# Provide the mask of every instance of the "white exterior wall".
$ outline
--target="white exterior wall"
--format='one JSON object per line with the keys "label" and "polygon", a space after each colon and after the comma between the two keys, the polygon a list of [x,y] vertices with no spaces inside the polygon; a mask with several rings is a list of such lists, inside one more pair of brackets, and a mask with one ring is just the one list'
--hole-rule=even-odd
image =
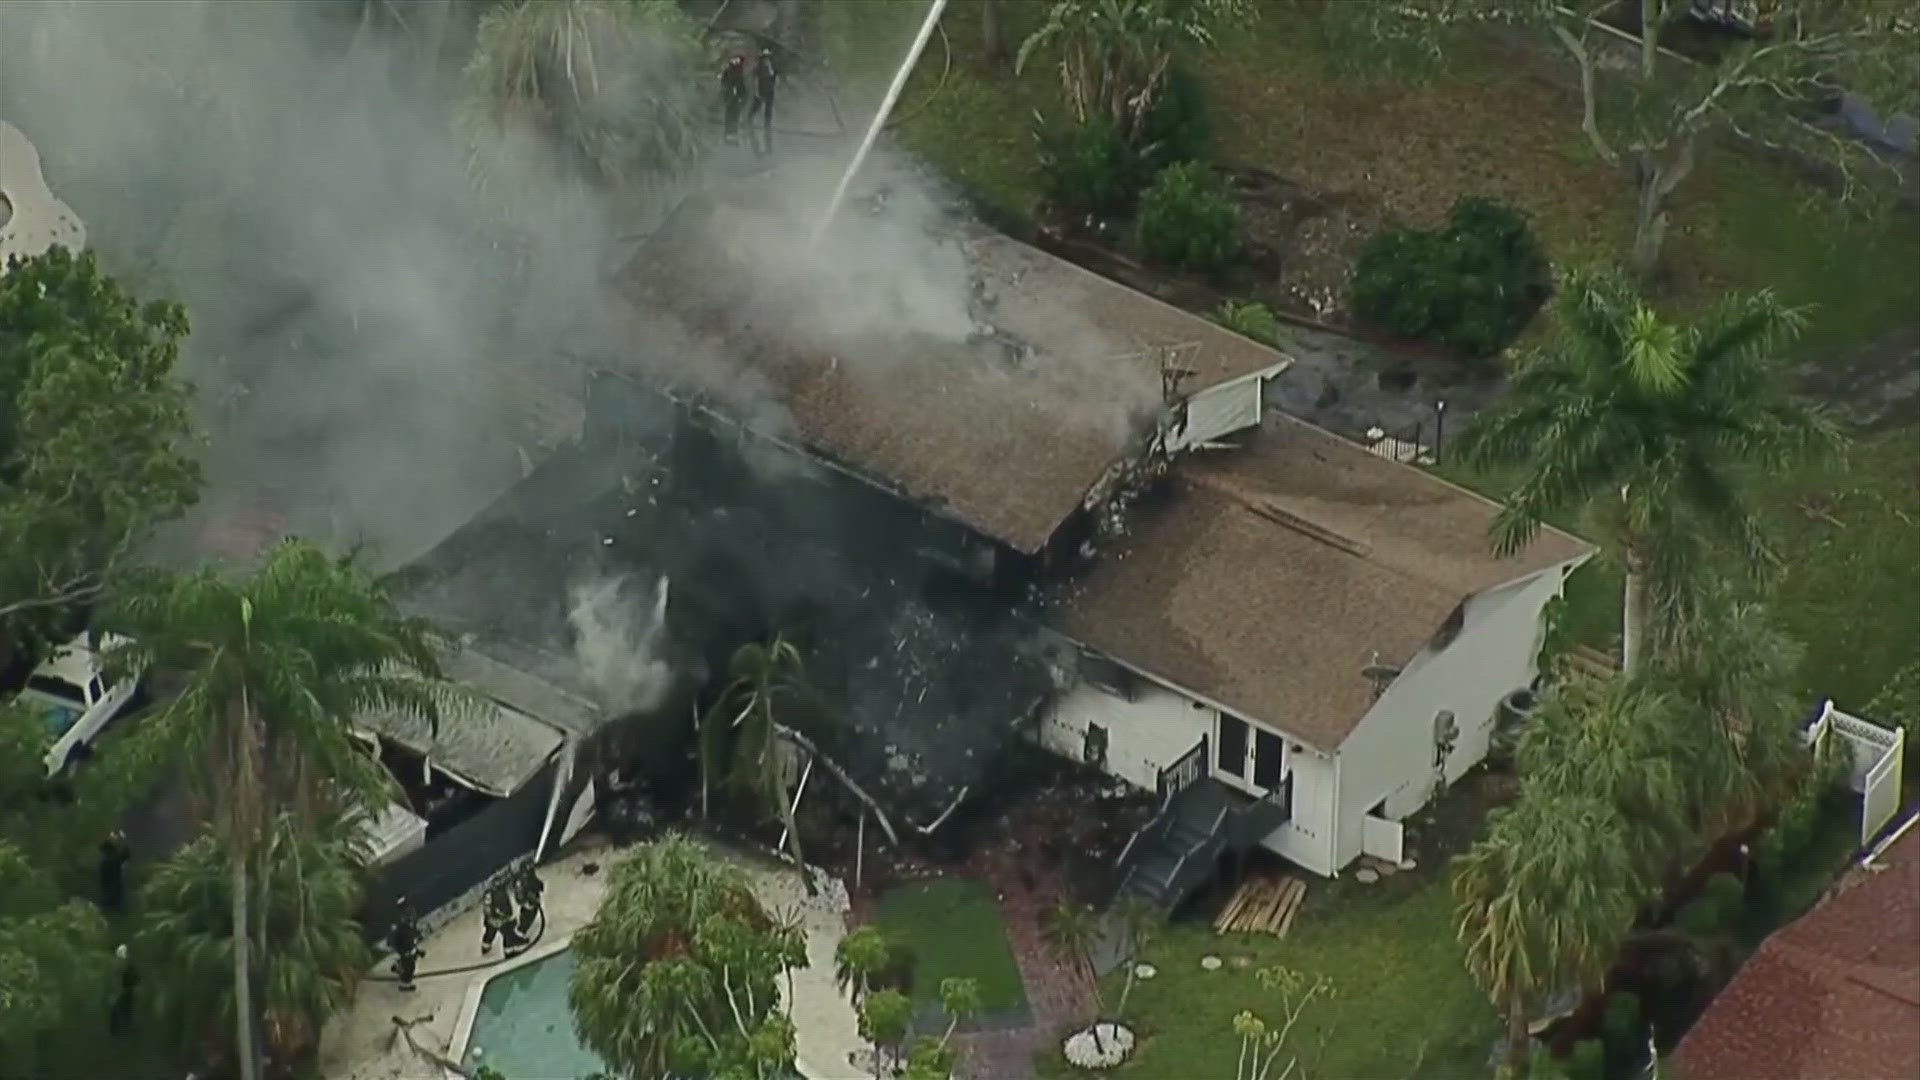
{"label": "white exterior wall", "polygon": [[1168,439],[1168,450],[1175,452],[1260,425],[1266,381],[1278,374],[1284,367],[1260,371],[1201,391],[1191,396],[1185,404],[1186,424],[1182,430]]}
{"label": "white exterior wall", "polygon": [[1435,718],[1438,711],[1452,711],[1459,733],[1445,769],[1449,785],[1485,758],[1499,703],[1508,694],[1533,682],[1544,637],[1543,607],[1561,592],[1567,567],[1548,569],[1526,580],[1485,592],[1467,602],[1463,630],[1444,650],[1420,654],[1389,687],[1343,745],[1339,755],[1338,819],[1333,854],[1334,867],[1343,867],[1361,854],[1364,817],[1384,801],[1380,816],[1397,822],[1426,804],[1432,789]]}
{"label": "white exterior wall", "polygon": [[1155,790],[1158,770],[1176,761],[1212,730],[1215,713],[1211,708],[1175,692],[1153,685],[1140,685],[1131,701],[1094,686],[1083,684],[1062,695],[1041,726],[1041,742],[1045,747],[1070,759],[1084,762],[1085,738],[1089,725],[1100,725],[1108,731],[1107,772],[1149,792]]}
{"label": "white exterior wall", "polygon": [[[1142,680],[1131,701],[1086,683],[1063,694],[1040,726],[1040,741],[1045,747],[1072,760],[1084,762],[1085,740],[1089,725],[1101,725],[1108,733],[1106,772],[1148,792],[1155,789],[1158,771],[1190,751],[1203,736],[1214,740],[1218,709],[1181,692]],[[1315,873],[1333,874],[1337,761],[1304,747],[1277,729],[1268,728],[1287,740],[1283,763],[1294,778],[1292,819],[1264,840],[1262,845]],[[1210,776],[1216,764],[1211,755],[1206,767]]]}

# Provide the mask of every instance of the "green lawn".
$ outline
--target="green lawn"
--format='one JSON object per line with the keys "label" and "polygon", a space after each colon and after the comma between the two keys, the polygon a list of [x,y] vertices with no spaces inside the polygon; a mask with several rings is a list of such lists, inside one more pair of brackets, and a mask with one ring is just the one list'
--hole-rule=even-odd
{"label": "green lawn", "polygon": [[[1143,1036],[1143,1046],[1117,1075],[1140,1080],[1233,1077],[1239,1045],[1230,1027],[1233,1016],[1246,1009],[1271,1021],[1278,1015],[1279,999],[1258,985],[1255,972],[1276,964],[1331,979],[1334,995],[1312,1003],[1292,1037],[1313,1077],[1409,1080],[1418,1061],[1422,1078],[1477,1076],[1499,1025],[1491,1006],[1467,976],[1451,925],[1451,904],[1444,876],[1396,899],[1352,893],[1332,898],[1316,886],[1288,939],[1256,935],[1218,936],[1202,924],[1172,927],[1146,956],[1158,969],[1156,978],[1136,985],[1125,1017]],[[1044,1074],[1063,1077],[1071,1073],[1055,1049],[1040,1059]],[[1211,954],[1229,961],[1217,971],[1202,971],[1199,960]],[[1237,956],[1252,961],[1241,968],[1233,963]]]}
{"label": "green lawn", "polygon": [[[1327,62],[1326,48],[1304,20],[1271,13],[1246,33],[1229,35],[1220,52],[1199,59],[1197,70],[1209,91],[1217,159],[1272,171],[1303,191],[1340,197],[1364,230],[1388,218],[1431,224],[1461,193],[1497,194],[1525,210],[1557,260],[1623,252],[1629,238],[1633,193],[1625,178],[1598,163],[1580,132],[1577,102],[1541,79],[1553,62],[1493,52],[1462,54],[1449,72],[1432,79],[1362,78]],[[1732,287],[1772,287],[1790,304],[1814,306],[1818,314],[1808,345],[1828,350],[1869,342],[1920,309],[1920,221],[1910,212],[1888,221],[1861,220],[1768,163],[1718,149],[1703,155],[1699,171],[1677,192],[1667,248],[1672,299],[1709,299]],[[1021,73],[983,57],[980,3],[951,4],[895,114],[901,140],[1010,226],[1030,222],[1043,194],[1032,133],[1034,112],[1057,114],[1064,108],[1053,63],[1042,56]],[[926,6],[903,2],[825,5],[826,52],[838,77],[876,97],[910,40]],[[1007,40],[1014,50],[1047,9],[1041,0],[1003,0]]]}
{"label": "green lawn", "polygon": [[[1783,477],[1756,478],[1765,522],[1784,562],[1773,609],[1790,635],[1805,648],[1798,682],[1809,700],[1830,695],[1844,708],[1861,709],[1901,666],[1920,653],[1920,621],[1913,617],[1913,599],[1920,589],[1920,455],[1920,431],[1906,427],[1853,444],[1841,462],[1812,462]],[[1619,568],[1604,555],[1569,579],[1564,629],[1571,640],[1617,655],[1621,596]],[[1453,479],[1498,499],[1508,485],[1504,479],[1475,475],[1450,462],[1439,470]],[[1554,523],[1581,533],[1578,515],[1569,515]]]}
{"label": "green lawn", "polygon": [[896,886],[880,896],[875,921],[913,951],[914,961],[914,997],[921,1006],[937,1006],[940,981],[963,976],[978,981],[983,1012],[993,1013],[1021,1009],[1025,1003],[1023,983],[1005,935],[996,898],[983,883],[965,879],[944,879],[926,883]]}

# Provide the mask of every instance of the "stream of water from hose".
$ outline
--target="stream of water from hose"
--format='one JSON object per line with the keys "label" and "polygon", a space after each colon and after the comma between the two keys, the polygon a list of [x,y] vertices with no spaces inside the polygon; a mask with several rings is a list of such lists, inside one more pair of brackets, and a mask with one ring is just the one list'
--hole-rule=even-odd
{"label": "stream of water from hose", "polygon": [[912,72],[938,24],[949,0],[933,0],[926,17],[892,81],[879,109],[876,113],[812,236],[811,245],[816,247],[834,219],[852,182],[893,110]]}

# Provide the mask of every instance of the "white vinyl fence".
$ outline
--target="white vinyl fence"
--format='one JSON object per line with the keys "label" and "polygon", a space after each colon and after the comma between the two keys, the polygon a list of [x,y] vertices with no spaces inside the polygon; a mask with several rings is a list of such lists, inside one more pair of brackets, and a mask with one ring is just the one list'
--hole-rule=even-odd
{"label": "white vinyl fence", "polygon": [[1830,699],[1823,699],[1815,716],[1804,732],[1808,745],[1817,748],[1829,737],[1838,737],[1849,756],[1848,788],[1863,797],[1861,820],[1861,844],[1865,847],[1898,810],[1902,787],[1902,763],[1906,733],[1903,727],[1886,728],[1837,709]]}

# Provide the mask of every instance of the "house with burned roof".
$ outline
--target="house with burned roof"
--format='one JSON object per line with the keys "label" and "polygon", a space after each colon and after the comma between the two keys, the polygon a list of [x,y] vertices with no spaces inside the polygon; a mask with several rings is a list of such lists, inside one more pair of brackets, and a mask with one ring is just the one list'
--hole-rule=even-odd
{"label": "house with burned roof", "polygon": [[1335,875],[1364,854],[1398,862],[1403,855],[1400,821],[1485,757],[1503,699],[1533,683],[1544,635],[1543,610],[1593,548],[1552,528],[1511,558],[1490,556],[1486,537],[1497,505],[1424,471],[1387,459],[1303,421],[1275,413],[1238,449],[1182,464],[1164,493],[1139,507],[1125,540],[1068,589],[1048,614],[1064,691],[1041,727],[1046,745],[1162,796],[1161,811],[1123,855],[1124,888],[1167,904],[1212,875],[1219,855],[1258,845],[1320,875]]}
{"label": "house with burned roof", "polygon": [[[820,268],[804,261],[784,268],[759,267],[751,239],[786,225],[748,189],[718,198],[692,198],[640,246],[620,277],[620,287],[641,313],[672,318],[712,362],[689,364],[683,346],[653,365],[636,356],[633,365],[668,392],[739,420],[758,437],[853,478],[925,513],[928,551],[977,577],[1006,577],[1070,561],[1108,508],[1169,457],[1258,425],[1267,384],[1290,365],[1286,356],[1260,344],[1001,234],[964,228],[926,248],[959,264],[971,295],[964,333],[950,324],[933,331],[903,317],[900,325],[840,334],[818,319],[821,291],[807,282]],[[836,225],[849,252],[861,250],[861,228],[885,229],[857,215],[843,215]],[[839,282],[847,294],[886,288],[890,267],[874,266],[874,279]],[[761,400],[742,408],[740,387],[751,386]]]}

